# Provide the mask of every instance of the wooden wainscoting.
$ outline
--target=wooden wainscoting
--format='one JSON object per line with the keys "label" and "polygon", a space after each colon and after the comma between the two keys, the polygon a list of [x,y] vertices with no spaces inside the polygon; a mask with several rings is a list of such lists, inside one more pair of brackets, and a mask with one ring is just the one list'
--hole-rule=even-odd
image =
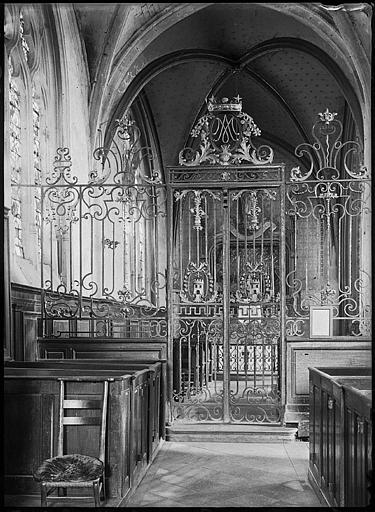
{"label": "wooden wainscoting", "polygon": [[287,341],[287,367],[286,398],[285,423],[291,423],[295,424],[309,419],[309,372],[308,368],[319,367],[369,366],[371,363],[371,344],[370,340],[362,340],[350,338],[344,338],[341,340],[324,340],[314,341],[310,340],[302,341]]}

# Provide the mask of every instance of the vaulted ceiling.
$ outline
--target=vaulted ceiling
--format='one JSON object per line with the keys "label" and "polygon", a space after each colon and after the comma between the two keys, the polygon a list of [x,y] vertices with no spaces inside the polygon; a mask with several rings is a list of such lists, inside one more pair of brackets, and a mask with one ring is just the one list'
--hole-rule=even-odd
{"label": "vaulted ceiling", "polygon": [[[272,8],[272,4],[220,3],[209,5],[183,19],[165,31],[143,50],[138,58],[139,63],[147,62],[149,71],[153,66],[157,71],[151,72],[141,91],[141,96],[148,107],[157,132],[163,163],[168,166],[177,163],[179,152],[187,142],[191,128],[204,111],[205,99],[213,93],[218,97],[240,95],[243,99],[243,110],[251,115],[262,132],[260,140],[273,146],[278,161],[294,162],[294,147],[303,142],[311,141],[311,127],[318,113],[327,109],[337,113],[341,120],[355,117],[355,103],[349,85],[339,67],[324,51],[329,42],[319,37],[316,31],[295,19],[288,11],[289,4],[285,4],[285,12]],[[74,4],[75,9],[86,51],[91,78],[95,76],[99,57],[114,9],[114,4]],[[327,10],[327,21],[333,23]]]}

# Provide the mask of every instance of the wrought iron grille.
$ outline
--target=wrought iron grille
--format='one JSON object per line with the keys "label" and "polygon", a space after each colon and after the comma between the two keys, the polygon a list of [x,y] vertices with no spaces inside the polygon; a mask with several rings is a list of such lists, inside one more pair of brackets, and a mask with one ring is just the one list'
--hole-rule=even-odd
{"label": "wrought iron grille", "polygon": [[80,184],[76,177],[71,176],[71,159],[68,148],[58,148],[53,171],[42,188],[43,229],[42,240],[42,303],[43,335],[50,337],[95,336],[106,337],[167,337],[166,306],[166,193],[161,174],[157,167],[150,148],[143,145],[140,131],[131,117],[127,115],[117,123],[116,132],[110,146],[97,148],[93,154],[98,166],[92,171],[89,183]]}
{"label": "wrought iron grille", "polygon": [[[371,313],[370,266],[371,257],[370,244],[370,176],[362,164],[361,148],[358,141],[341,142],[342,126],[335,113],[327,111],[320,113],[312,131],[314,144],[302,144],[296,148],[296,156],[307,155],[311,164],[309,169],[303,170],[298,166],[291,169],[286,186],[286,212],[287,252],[286,265],[287,307],[286,330],[287,336],[302,338],[347,336],[351,337],[370,336]],[[315,327],[313,315],[318,312]]]}
{"label": "wrought iron grille", "polygon": [[252,138],[260,133],[251,117],[243,113],[239,97],[230,102],[209,100],[209,113],[201,118],[192,133],[198,144],[180,152],[180,165],[169,168],[166,185],[150,147],[145,145],[139,129],[129,115],[118,121],[116,131],[109,147],[101,146],[94,151],[95,166],[86,184],[71,175],[72,162],[67,148],[58,149],[53,171],[40,188],[42,219],[41,245],[42,323],[44,337],[71,337],[168,338],[173,375],[170,385],[173,418],[185,421],[280,422],[282,414],[280,360],[285,337],[304,339],[370,336],[371,313],[370,264],[370,176],[361,163],[360,145],[357,141],[341,142],[342,126],[335,113],[323,112],[313,127],[313,144],[300,144],[295,155],[310,157],[310,168],[293,167],[285,176],[284,165],[272,164],[272,148],[254,145]]}

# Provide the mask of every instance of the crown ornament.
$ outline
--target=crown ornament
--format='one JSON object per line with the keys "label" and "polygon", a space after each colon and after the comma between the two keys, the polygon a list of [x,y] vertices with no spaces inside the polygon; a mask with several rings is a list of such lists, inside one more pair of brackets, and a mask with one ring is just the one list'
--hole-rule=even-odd
{"label": "crown ornament", "polygon": [[216,100],[216,99],[213,95],[206,101],[207,105],[207,110],[210,112],[242,112],[242,99],[238,94],[235,98],[234,96],[231,101],[227,97],[223,97],[221,101]]}

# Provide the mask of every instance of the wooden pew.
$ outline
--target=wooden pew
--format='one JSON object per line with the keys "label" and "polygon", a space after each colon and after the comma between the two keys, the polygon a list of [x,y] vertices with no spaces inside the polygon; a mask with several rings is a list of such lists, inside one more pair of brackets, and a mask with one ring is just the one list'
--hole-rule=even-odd
{"label": "wooden pew", "polygon": [[150,369],[153,373],[149,390],[150,396],[149,401],[150,405],[150,409],[149,413],[152,421],[149,422],[149,433],[151,448],[147,455],[148,462],[158,448],[161,439],[165,440],[166,420],[165,416],[166,402],[166,360],[162,359],[159,361],[143,361],[131,362],[121,359],[106,359],[100,362],[95,359],[80,359],[76,360],[56,359],[42,359],[35,362],[17,362],[13,361],[4,363],[7,367],[20,368],[27,368],[31,367],[38,368],[58,368],[63,366],[67,368],[83,367],[100,368],[110,368],[122,369],[127,372],[133,372],[133,370],[141,370],[146,368]]}
{"label": "wooden pew", "polygon": [[138,364],[139,363],[149,363],[162,362],[161,392],[164,399],[160,406],[160,417],[163,419],[159,429],[161,433],[161,437],[165,439],[165,422],[167,407],[167,342],[165,338],[100,338],[96,337],[87,339],[83,339],[79,337],[55,339],[57,338],[39,338],[37,343],[38,347],[38,361],[45,360],[83,360],[87,361],[90,359],[97,361],[107,360]]}
{"label": "wooden pew", "polygon": [[[77,392],[82,395],[99,393],[98,384],[90,382],[90,378],[101,379],[110,377],[114,379],[110,384],[110,393],[107,460],[108,474],[107,481],[108,495],[121,500],[142,477],[147,463],[150,459],[149,426],[150,384],[155,371],[148,368],[124,370],[123,367],[115,368],[118,363],[110,364],[104,370],[105,365],[91,362],[85,368],[74,363],[70,368],[65,365],[50,368],[43,366],[45,362],[37,363],[23,363],[11,362],[4,370],[4,390],[6,422],[5,439],[5,481],[7,494],[37,494],[39,490],[32,478],[32,471],[36,465],[53,454],[57,434],[55,424],[58,402],[58,376],[79,378],[81,382],[70,383],[70,392]],[[71,440],[75,451],[88,450],[87,443],[94,442],[94,438],[90,435],[83,440]]]}
{"label": "wooden pew", "polygon": [[372,425],[371,420],[371,368],[365,367],[347,367],[343,368],[309,368],[310,392],[310,428],[309,449],[310,453],[309,468],[309,479],[316,491],[330,507],[354,507],[367,506],[369,501],[368,484],[368,474],[371,464],[370,453]]}

